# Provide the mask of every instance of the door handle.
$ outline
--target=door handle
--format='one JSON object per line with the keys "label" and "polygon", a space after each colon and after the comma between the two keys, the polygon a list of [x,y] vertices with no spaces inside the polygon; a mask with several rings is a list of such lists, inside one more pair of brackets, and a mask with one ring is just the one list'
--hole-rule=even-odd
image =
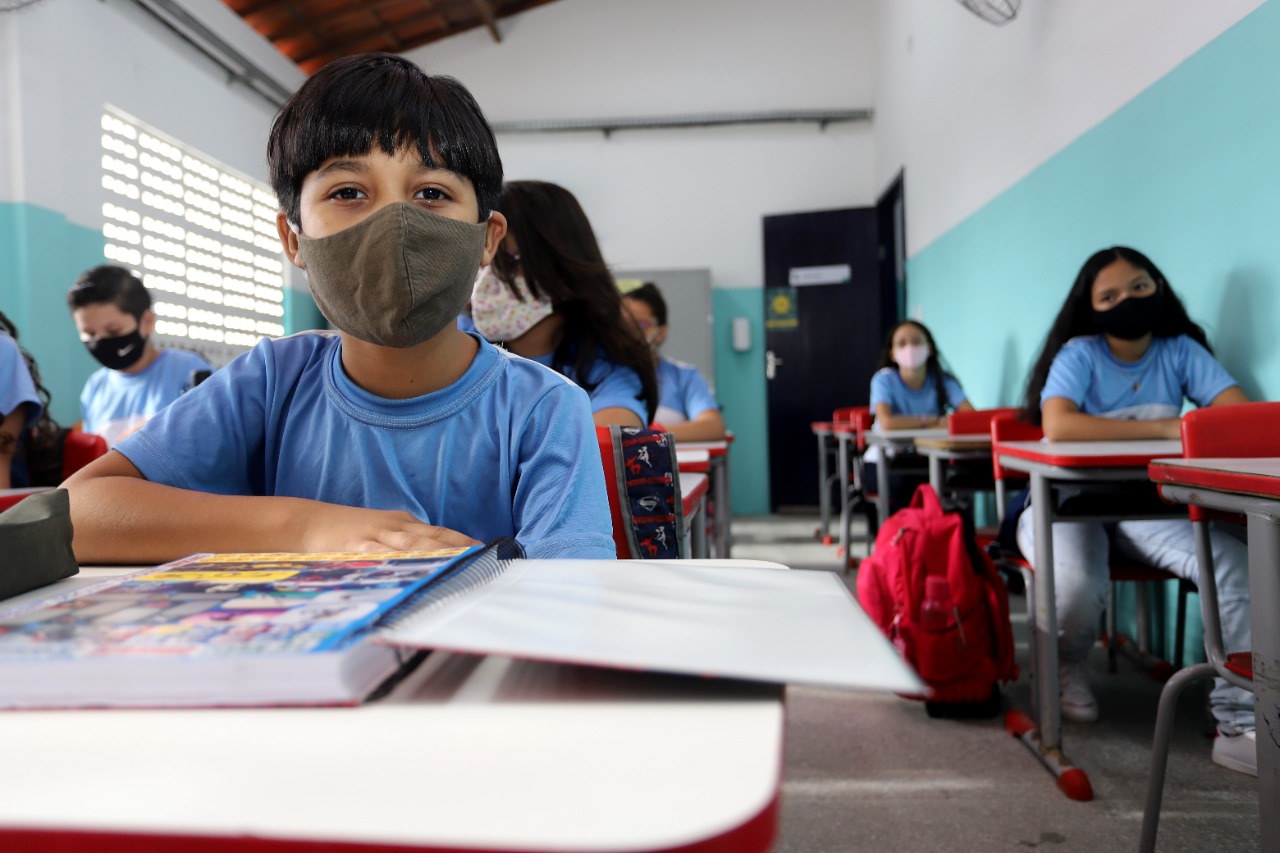
{"label": "door handle", "polygon": [[766,350],[766,379],[770,380],[776,379],[777,367],[784,364],[784,360],[777,357],[772,350]]}

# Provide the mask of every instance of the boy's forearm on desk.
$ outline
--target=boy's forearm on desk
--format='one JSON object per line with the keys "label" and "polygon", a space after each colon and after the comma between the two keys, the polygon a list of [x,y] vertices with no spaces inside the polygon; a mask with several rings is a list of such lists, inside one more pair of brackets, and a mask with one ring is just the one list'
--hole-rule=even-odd
{"label": "boy's forearm on desk", "polygon": [[198,552],[299,550],[306,512],[317,503],[293,498],[271,498],[216,495],[176,488],[124,476],[98,478],[66,484],[70,495],[74,534],[73,547],[79,563],[138,563],[161,562]]}

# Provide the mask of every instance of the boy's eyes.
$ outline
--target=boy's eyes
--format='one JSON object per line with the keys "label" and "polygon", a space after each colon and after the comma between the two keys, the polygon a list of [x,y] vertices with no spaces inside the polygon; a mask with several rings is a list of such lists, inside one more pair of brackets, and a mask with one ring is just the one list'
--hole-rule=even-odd
{"label": "boy's eyes", "polygon": [[[451,195],[439,187],[427,187],[418,190],[413,194],[413,198],[429,201],[447,201],[452,200]],[[355,187],[348,186],[338,188],[330,193],[328,197],[335,200],[352,201],[367,198],[367,194]]]}
{"label": "boy's eyes", "polygon": [[414,198],[422,198],[429,201],[444,201],[451,200],[451,196],[445,191],[438,187],[426,187],[416,192]]}

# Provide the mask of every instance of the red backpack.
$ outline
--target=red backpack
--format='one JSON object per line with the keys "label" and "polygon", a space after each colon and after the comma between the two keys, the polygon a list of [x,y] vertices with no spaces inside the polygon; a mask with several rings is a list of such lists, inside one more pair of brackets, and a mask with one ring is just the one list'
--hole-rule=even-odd
{"label": "red backpack", "polygon": [[987,555],[978,549],[961,513],[945,511],[931,485],[920,485],[909,507],[887,518],[877,534],[874,552],[859,563],[856,588],[859,604],[888,637],[929,688],[929,695],[908,697],[927,700],[929,716],[993,716],[1001,710],[998,683],[1018,678],[1005,585]]}

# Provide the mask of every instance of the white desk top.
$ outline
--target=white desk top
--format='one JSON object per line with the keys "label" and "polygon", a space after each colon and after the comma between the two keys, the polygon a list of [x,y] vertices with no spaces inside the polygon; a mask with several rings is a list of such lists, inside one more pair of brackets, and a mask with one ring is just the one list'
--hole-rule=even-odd
{"label": "white desk top", "polygon": [[882,431],[874,428],[865,432],[866,441],[871,445],[908,444],[919,438],[943,438],[949,436],[946,428],[899,429]]}
{"label": "white desk top", "polygon": [[783,709],[780,690],[706,679],[677,678],[437,653],[390,699],[356,708],[221,710],[16,712],[4,714],[0,734],[6,772],[0,775],[0,847],[7,827],[203,835],[511,850],[620,851],[665,850],[719,835],[755,820],[776,806],[781,772]]}
{"label": "white desk top", "polygon": [[1264,457],[1262,458],[1191,458],[1161,459],[1159,464],[1169,466],[1210,471],[1218,471],[1236,474],[1243,474],[1262,477],[1280,478],[1280,457]]}
{"label": "white desk top", "polygon": [[1071,467],[1134,465],[1145,466],[1150,459],[1182,456],[1181,442],[1177,440],[1123,440],[1119,441],[1079,441],[1067,442],[1023,441],[997,442],[992,449],[1007,462],[1008,457],[1024,459],[1044,464]]}

